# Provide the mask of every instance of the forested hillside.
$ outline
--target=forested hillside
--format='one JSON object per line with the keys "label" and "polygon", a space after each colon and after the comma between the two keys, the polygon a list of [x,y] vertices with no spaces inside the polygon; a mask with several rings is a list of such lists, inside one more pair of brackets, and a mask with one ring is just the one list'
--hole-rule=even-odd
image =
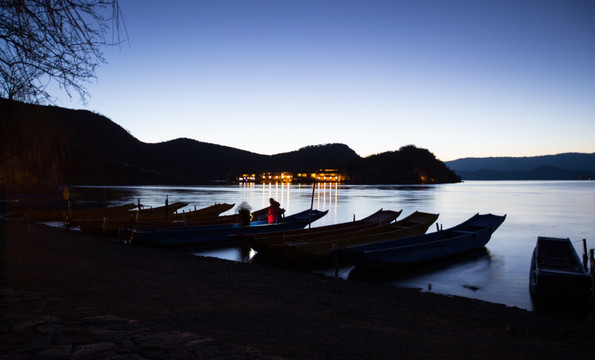
{"label": "forested hillside", "polygon": [[153,144],[141,142],[120,126],[104,116],[85,110],[73,110],[52,106],[41,106],[0,99],[0,185],[41,185],[70,184],[87,185],[188,184],[225,183],[242,172],[287,171],[314,171],[331,168],[341,170],[353,183],[391,183],[456,182],[459,178],[427,150],[409,146],[398,151],[362,158],[345,144],[332,144],[307,146],[295,151],[271,155],[264,155],[224,146],[183,138]]}

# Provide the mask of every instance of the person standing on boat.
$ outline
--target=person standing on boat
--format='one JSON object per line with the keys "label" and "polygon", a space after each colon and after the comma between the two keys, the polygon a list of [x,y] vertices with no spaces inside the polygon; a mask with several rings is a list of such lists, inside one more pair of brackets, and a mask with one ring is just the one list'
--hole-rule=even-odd
{"label": "person standing on boat", "polygon": [[269,199],[270,205],[268,211],[268,223],[271,224],[276,223],[278,222],[280,217],[284,212],[285,210],[280,208],[280,203],[275,200],[272,198]]}

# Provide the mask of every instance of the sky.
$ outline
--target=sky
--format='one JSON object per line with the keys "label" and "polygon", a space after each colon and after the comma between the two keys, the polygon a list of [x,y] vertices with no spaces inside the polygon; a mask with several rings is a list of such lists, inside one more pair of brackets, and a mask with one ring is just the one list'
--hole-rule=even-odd
{"label": "sky", "polygon": [[143,142],[155,143],[183,137],[268,155],[297,150],[305,146],[333,143],[345,143],[362,157],[393,150],[409,144],[430,150],[439,160],[448,161],[466,157],[529,156],[574,152],[595,153],[595,2],[591,0],[491,0],[473,1],[287,0],[149,1],[119,0],[128,36],[124,45],[103,49],[107,63],[96,69],[97,80],[87,86],[90,96],[85,105],[77,98],[57,93],[56,105],[90,110],[107,116]]}

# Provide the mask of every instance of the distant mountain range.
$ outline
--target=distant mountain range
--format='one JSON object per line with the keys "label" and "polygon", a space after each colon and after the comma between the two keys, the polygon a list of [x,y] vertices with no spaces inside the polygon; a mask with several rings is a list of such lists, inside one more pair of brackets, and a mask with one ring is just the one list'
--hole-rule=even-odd
{"label": "distant mountain range", "polygon": [[582,180],[595,179],[595,153],[590,154],[584,153],[563,153],[563,154],[528,157],[499,157],[477,158],[466,158],[445,162],[447,166],[461,176],[462,180]]}
{"label": "distant mountain range", "polygon": [[73,110],[52,106],[35,105],[0,99],[0,186],[36,186],[62,184],[88,185],[197,184],[232,182],[236,176],[246,172],[254,173],[287,171],[292,172],[307,172],[333,168],[346,175],[351,183],[364,184],[403,184],[459,182],[460,178],[429,151],[411,145],[403,147],[399,150],[362,158],[345,144],[332,144],[308,146],[295,151],[273,155],[263,155],[224,146],[183,138],[155,144],[143,143],[108,118],[86,110]]}

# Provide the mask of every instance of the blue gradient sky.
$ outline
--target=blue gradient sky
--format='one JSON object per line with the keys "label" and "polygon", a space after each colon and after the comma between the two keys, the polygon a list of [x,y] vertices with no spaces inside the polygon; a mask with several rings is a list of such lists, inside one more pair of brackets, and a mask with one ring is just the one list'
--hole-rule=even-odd
{"label": "blue gradient sky", "polygon": [[97,70],[98,81],[87,87],[91,95],[86,106],[61,94],[56,104],[71,108],[86,108],[105,115],[145,142],[160,142],[182,137],[238,148],[262,154],[272,154],[296,150],[304,146],[331,143],[345,143],[362,156],[398,149],[408,143],[428,149],[444,162],[464,157],[545,155],[563,152],[595,152],[595,2],[591,0],[403,1],[285,1],[281,0],[209,1],[120,1],[129,37],[129,44],[104,51],[108,62]]}

